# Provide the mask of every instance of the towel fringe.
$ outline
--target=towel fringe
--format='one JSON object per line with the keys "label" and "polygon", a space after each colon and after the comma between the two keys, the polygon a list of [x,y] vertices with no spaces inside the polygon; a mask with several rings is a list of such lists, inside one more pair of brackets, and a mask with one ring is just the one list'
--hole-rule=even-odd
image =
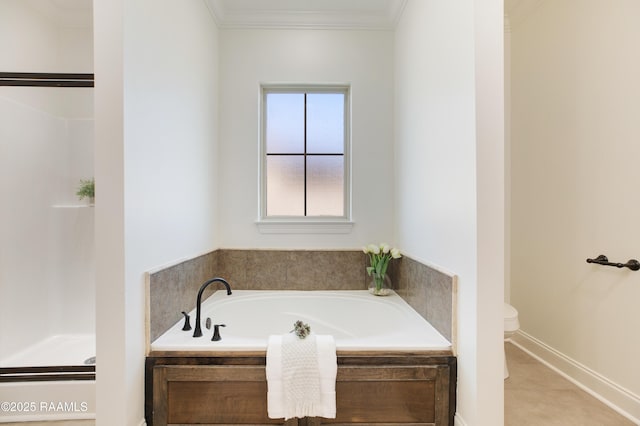
{"label": "towel fringe", "polygon": [[303,402],[305,403],[298,404],[294,407],[290,407],[291,409],[289,413],[286,413],[291,417],[285,417],[285,420],[290,420],[288,419],[295,418],[314,417],[323,411],[323,406],[312,403]]}

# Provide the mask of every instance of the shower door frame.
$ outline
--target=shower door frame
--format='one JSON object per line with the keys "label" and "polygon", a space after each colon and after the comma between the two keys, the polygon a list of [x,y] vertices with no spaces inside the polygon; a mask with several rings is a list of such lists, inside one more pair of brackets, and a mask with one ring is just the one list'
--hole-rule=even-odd
{"label": "shower door frame", "polygon": [[[95,380],[95,365],[64,365],[62,366],[36,366],[14,367],[0,367],[0,383],[15,382],[78,380]],[[46,73],[24,72],[0,72],[0,86],[29,87],[94,87],[94,73]]]}

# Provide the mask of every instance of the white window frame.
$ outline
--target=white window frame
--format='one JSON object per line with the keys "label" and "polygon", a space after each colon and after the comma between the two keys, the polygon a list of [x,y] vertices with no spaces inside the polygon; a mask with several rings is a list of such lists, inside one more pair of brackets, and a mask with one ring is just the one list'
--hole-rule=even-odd
{"label": "white window frame", "polygon": [[[351,134],[350,126],[351,112],[351,89],[349,84],[260,84],[260,103],[259,108],[260,116],[259,157],[259,208],[257,224],[260,233],[294,233],[311,234],[350,233],[353,226],[351,215]],[[266,120],[265,112],[266,96],[270,93],[341,93],[345,94],[344,121],[344,169],[343,195],[344,216],[267,216],[266,209]]]}

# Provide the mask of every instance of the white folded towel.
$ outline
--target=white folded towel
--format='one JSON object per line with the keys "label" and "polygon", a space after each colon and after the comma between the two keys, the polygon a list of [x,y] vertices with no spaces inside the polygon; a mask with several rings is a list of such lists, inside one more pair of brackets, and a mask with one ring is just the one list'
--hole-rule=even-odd
{"label": "white folded towel", "polygon": [[300,339],[292,333],[270,336],[268,341],[266,363],[266,372],[268,388],[267,398],[269,418],[285,418],[285,420],[296,417],[316,417],[335,418],[336,412],[335,389],[335,383],[337,372],[337,361],[334,336],[310,334],[306,339]]}

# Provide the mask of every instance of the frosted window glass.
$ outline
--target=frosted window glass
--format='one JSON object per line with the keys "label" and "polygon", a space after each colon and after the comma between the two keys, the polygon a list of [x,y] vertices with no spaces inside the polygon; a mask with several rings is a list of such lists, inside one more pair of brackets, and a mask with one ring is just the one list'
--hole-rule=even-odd
{"label": "frosted window glass", "polygon": [[281,216],[279,215],[292,216],[304,216],[304,156],[281,156],[273,155],[267,157],[267,181],[266,189],[267,203],[266,207],[267,215]]}
{"label": "frosted window glass", "polygon": [[344,216],[344,186],[343,182],[344,178],[344,163],[343,156],[313,156],[307,158],[307,215],[312,216]]}
{"label": "frosted window glass", "polygon": [[304,94],[302,93],[267,93],[266,130],[266,149],[268,153],[304,153]]}
{"label": "frosted window glass", "polygon": [[343,153],[344,149],[344,94],[316,93],[317,94],[309,93],[307,96],[307,151],[310,153]]}

